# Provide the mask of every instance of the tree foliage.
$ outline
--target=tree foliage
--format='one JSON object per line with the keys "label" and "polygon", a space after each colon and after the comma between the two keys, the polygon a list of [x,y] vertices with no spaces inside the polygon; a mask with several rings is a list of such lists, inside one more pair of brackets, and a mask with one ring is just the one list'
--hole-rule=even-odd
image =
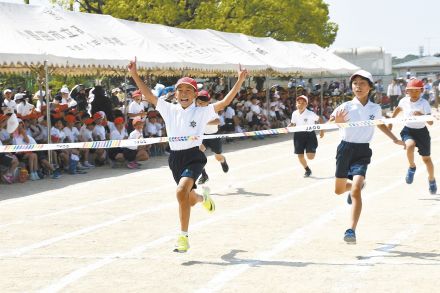
{"label": "tree foliage", "polygon": [[271,37],[283,41],[294,41],[310,43],[315,43],[326,48],[334,42],[338,28],[337,24],[330,21],[329,16],[328,5],[321,0],[203,0],[73,0],[52,0],[66,7],[73,1],[78,2],[81,11],[93,13],[108,14],[118,18],[142,22],[163,24],[174,27],[204,29],[208,28],[221,31],[241,33],[259,37]]}

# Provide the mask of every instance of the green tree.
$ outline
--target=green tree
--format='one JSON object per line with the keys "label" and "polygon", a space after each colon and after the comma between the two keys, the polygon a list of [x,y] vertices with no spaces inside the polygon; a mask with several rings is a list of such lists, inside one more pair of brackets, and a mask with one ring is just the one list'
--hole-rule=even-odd
{"label": "green tree", "polygon": [[[203,1],[199,0],[73,0],[80,4],[80,10],[85,12],[107,14],[119,18],[143,22],[163,24],[174,27],[200,29],[212,29],[221,31],[241,33],[259,37],[271,37],[283,41],[294,41],[310,43],[315,43],[326,48],[334,42],[338,29],[337,24],[330,21],[329,16],[328,5],[321,0],[207,0]],[[52,0],[66,7],[70,0]]]}

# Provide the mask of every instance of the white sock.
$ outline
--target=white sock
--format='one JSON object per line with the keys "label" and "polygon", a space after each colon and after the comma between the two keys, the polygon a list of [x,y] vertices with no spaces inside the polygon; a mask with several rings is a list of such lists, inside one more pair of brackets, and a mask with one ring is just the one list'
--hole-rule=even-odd
{"label": "white sock", "polygon": [[188,237],[188,232],[182,231],[181,230],[181,235]]}

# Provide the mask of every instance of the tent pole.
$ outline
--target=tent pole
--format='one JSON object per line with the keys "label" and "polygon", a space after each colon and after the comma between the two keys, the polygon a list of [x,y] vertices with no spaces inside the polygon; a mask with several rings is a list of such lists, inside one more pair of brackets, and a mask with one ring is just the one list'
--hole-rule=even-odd
{"label": "tent pole", "polygon": [[124,90],[124,118],[127,124],[128,122],[128,91],[127,93],[128,81],[127,74],[125,74],[124,77],[124,85],[125,83]]}
{"label": "tent pole", "polygon": [[[270,109],[270,101],[269,103],[270,97],[270,84],[269,75],[270,74],[266,73],[266,81],[265,79],[266,85],[266,99],[267,121],[269,122],[269,126],[270,124],[270,117],[269,113]],[[272,128],[271,127],[271,126],[268,127]]]}
{"label": "tent pole", "polygon": [[[44,62],[45,82],[45,89],[46,89],[45,93],[47,122],[48,134],[48,139],[47,137],[48,144],[51,144],[51,127],[50,110],[49,91],[48,71],[48,62],[46,59]],[[48,158],[49,164],[52,164],[52,152],[48,150]]]}
{"label": "tent pole", "polygon": [[321,84],[320,91],[320,116],[324,115],[323,114],[323,81],[322,83],[323,77],[323,72],[321,72],[320,83]]}

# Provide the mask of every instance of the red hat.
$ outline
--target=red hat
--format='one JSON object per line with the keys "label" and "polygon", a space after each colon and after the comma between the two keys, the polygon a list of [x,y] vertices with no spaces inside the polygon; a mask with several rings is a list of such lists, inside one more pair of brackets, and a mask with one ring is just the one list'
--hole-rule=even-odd
{"label": "red hat", "polygon": [[142,118],[138,117],[135,117],[132,122],[132,124],[134,127],[137,123],[142,122],[143,124]]}
{"label": "red hat", "polygon": [[297,97],[296,100],[300,99],[304,99],[306,103],[308,103],[308,99],[305,95],[301,95]]}
{"label": "red hat", "polygon": [[207,97],[207,101],[209,101],[211,98],[209,92],[206,90],[202,90],[198,93],[198,97]]}
{"label": "red hat", "polygon": [[197,85],[197,82],[195,80],[189,77],[184,77],[180,79],[179,79],[175,87],[178,88],[179,85],[183,84],[187,84],[191,86],[197,94],[198,90]]}
{"label": "red hat", "polygon": [[87,125],[90,125],[96,122],[94,120],[93,118],[88,118],[83,122]]}
{"label": "red hat", "polygon": [[2,122],[6,120],[8,120],[6,119],[10,116],[6,115],[0,114],[0,122]]}
{"label": "red hat", "polygon": [[124,118],[122,117],[118,117],[114,119],[114,124],[123,124],[124,122]]}
{"label": "red hat", "polygon": [[142,96],[142,94],[140,90],[137,90],[133,92],[132,95],[133,98],[140,96]]}
{"label": "red hat", "polygon": [[72,114],[69,114],[65,116],[64,119],[66,122],[73,123],[76,121],[76,117]]}
{"label": "red hat", "polygon": [[96,120],[101,119],[104,117],[100,114],[102,113],[97,112],[93,114],[93,119]]}
{"label": "red hat", "polygon": [[416,79],[411,79],[408,83],[406,87],[406,89],[421,89],[425,86],[424,85],[423,81]]}

